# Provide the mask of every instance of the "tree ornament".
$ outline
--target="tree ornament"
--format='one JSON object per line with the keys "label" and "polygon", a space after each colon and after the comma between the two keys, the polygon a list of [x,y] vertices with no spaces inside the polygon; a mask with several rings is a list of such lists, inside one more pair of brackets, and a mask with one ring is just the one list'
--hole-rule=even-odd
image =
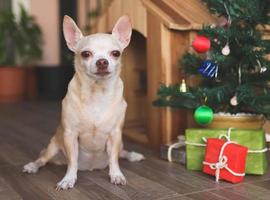
{"label": "tree ornament", "polygon": [[213,118],[214,118],[213,111],[210,107],[203,105],[199,107],[195,110],[194,114],[194,118],[197,123],[201,125],[206,125],[212,122]]}
{"label": "tree ornament", "polygon": [[229,45],[227,42],[226,44],[222,50],[222,54],[226,56],[228,56],[230,54],[230,50]]}
{"label": "tree ornament", "polygon": [[266,67],[262,67],[260,70],[260,73],[263,73],[268,70],[267,69]]}
{"label": "tree ornament", "polygon": [[216,24],[211,24],[210,27],[211,28],[213,29],[216,28]]}
{"label": "tree ornament", "polygon": [[180,84],[179,89],[180,93],[184,93],[187,92],[187,86],[185,80],[186,79],[182,79],[182,83]]}
{"label": "tree ornament", "polygon": [[220,22],[219,21],[219,26],[225,28],[226,29],[230,26],[229,22],[227,18],[222,18]]}
{"label": "tree ornament", "polygon": [[234,96],[230,99],[230,104],[233,106],[237,106],[238,104],[237,98],[236,95]]}
{"label": "tree ornament", "polygon": [[210,49],[211,43],[209,39],[207,37],[198,35],[198,37],[197,35],[192,44],[192,45],[196,52],[200,53],[204,53],[208,51]]}
{"label": "tree ornament", "polygon": [[258,60],[256,60],[258,64],[260,74],[261,73],[263,73],[268,70],[267,69],[266,67],[262,67],[261,64],[262,63]]}
{"label": "tree ornament", "polygon": [[205,60],[199,68],[198,71],[200,73],[205,77],[210,78],[217,77],[218,67],[215,63],[210,60]]}

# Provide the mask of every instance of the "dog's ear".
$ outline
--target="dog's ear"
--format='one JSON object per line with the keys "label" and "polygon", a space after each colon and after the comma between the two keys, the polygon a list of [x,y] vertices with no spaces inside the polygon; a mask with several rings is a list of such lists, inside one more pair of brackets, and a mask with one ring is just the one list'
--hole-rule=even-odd
{"label": "dog's ear", "polygon": [[75,22],[74,22],[72,18],[66,15],[64,17],[63,23],[63,27],[64,37],[66,41],[67,45],[70,50],[74,52],[76,48],[76,46],[78,42],[83,36],[80,30],[77,26]]}
{"label": "dog's ear", "polygon": [[132,26],[130,20],[130,19],[127,15],[123,15],[125,16],[120,17],[116,23],[112,31],[112,35],[118,40],[120,44],[122,49],[126,48],[128,45],[130,41],[132,32]]}

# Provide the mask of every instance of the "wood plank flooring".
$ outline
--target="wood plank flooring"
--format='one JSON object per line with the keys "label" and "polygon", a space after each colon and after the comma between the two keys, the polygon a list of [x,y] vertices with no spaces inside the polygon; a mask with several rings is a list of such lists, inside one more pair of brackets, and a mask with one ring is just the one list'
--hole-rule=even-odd
{"label": "wood plank flooring", "polygon": [[108,170],[91,171],[80,171],[78,174],[78,181],[74,189],[66,191],[55,191],[55,184],[62,178],[65,173],[65,166],[57,166],[49,164],[40,170],[37,174],[31,175],[22,173],[22,166],[26,163],[36,158],[42,148],[46,146],[58,123],[60,111],[60,102],[41,102],[27,102],[16,104],[4,104],[0,105],[0,200],[20,200],[18,199],[33,200],[97,200],[101,199],[108,200],[170,200],[190,200],[195,199],[202,200],[211,199],[222,200],[226,199],[239,200],[253,199],[264,200],[270,200],[270,171],[266,174],[262,176],[246,176],[244,182],[239,184],[232,184],[225,182],[215,183],[214,178],[197,171],[187,171],[184,166],[167,162],[159,159],[158,153],[147,148],[130,142],[124,143],[127,149],[133,150],[144,153],[147,160],[137,163],[130,163],[121,159],[120,165],[128,181],[127,186],[116,186],[109,183]]}

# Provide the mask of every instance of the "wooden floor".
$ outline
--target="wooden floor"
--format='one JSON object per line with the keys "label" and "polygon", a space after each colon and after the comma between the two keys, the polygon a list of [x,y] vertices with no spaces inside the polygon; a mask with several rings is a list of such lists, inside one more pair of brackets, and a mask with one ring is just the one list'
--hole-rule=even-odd
{"label": "wooden floor", "polygon": [[66,191],[55,191],[55,185],[63,176],[65,172],[65,166],[57,166],[50,164],[41,169],[38,174],[30,175],[22,173],[22,165],[33,159],[38,155],[40,150],[45,147],[57,124],[59,117],[60,103],[48,102],[26,102],[24,103],[9,105],[0,105],[0,200],[15,200],[19,199],[34,200],[47,200],[51,199],[58,200],[67,199],[74,200],[123,199],[121,200],[136,199],[143,199],[147,200],[156,199],[168,199],[172,200],[181,199],[185,200],[194,199],[230,199],[234,200],[255,199],[270,199],[270,172],[263,176],[246,176],[243,183],[234,185],[226,182],[215,183],[214,178],[206,175],[200,172],[187,171],[184,166],[169,163],[158,158],[158,153],[153,152],[143,147],[130,143],[126,143],[126,147],[144,153],[147,159],[139,163],[130,163],[126,161],[121,161],[120,164],[124,174],[125,174],[129,183],[125,186],[116,186],[109,183],[108,175],[108,170],[96,171],[91,172],[87,171],[78,173],[78,181],[74,189]]}

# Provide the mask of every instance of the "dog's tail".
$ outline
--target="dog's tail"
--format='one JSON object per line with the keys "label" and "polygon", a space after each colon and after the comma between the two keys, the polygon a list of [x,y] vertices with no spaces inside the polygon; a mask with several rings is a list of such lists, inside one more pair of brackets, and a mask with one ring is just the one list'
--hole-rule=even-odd
{"label": "dog's tail", "polygon": [[126,150],[122,150],[120,153],[120,158],[126,159],[131,162],[137,162],[145,159],[144,155],[141,154],[133,151],[129,152]]}

